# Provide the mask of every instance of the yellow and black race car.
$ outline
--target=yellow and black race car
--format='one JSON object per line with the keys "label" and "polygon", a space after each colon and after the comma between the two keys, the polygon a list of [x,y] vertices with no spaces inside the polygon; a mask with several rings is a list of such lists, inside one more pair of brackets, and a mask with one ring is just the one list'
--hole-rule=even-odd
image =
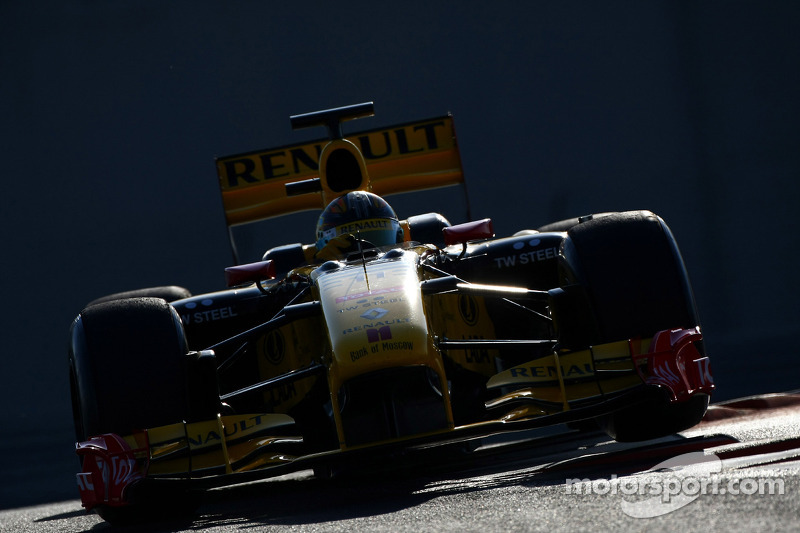
{"label": "yellow and black race car", "polygon": [[117,294],[94,301],[79,313],[71,328],[69,362],[77,451],[83,460],[78,482],[83,505],[111,521],[131,518],[152,507],[177,502],[177,493],[311,469],[324,476],[342,459],[397,454],[416,447],[466,441],[488,435],[567,422],[592,421],[617,440],[644,440],[684,430],[701,420],[714,387],[687,274],[675,240],[663,220],[649,211],[605,213],[566,220],[496,238],[489,218],[455,225],[437,212],[399,220],[384,195],[464,184],[452,116],[440,117],[344,136],[341,122],[373,114],[371,102],[291,117],[294,128],[327,126],[329,139],[220,158],[216,160],[228,228],[304,210],[320,209],[315,243],[283,245],[266,251],[262,261],[227,268],[228,290],[195,296],[178,287],[159,287]]}

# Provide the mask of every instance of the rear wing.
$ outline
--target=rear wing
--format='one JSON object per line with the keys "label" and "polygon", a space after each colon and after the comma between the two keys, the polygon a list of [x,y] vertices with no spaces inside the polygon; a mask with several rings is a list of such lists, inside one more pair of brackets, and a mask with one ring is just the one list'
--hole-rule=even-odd
{"label": "rear wing", "polygon": [[[362,153],[368,175],[368,189],[381,196],[458,185],[466,189],[452,116],[448,115],[424,120],[356,133],[344,137]],[[292,213],[325,208],[326,196],[320,193],[291,196],[287,194],[286,184],[312,179],[320,176],[320,159],[326,146],[332,142],[330,138],[217,158],[216,163],[225,214],[228,227],[245,224]]]}

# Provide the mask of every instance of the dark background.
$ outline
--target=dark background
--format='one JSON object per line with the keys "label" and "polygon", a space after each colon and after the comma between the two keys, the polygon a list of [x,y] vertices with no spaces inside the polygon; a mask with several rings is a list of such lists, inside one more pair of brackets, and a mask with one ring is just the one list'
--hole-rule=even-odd
{"label": "dark background", "polygon": [[[230,256],[213,157],[317,138],[323,131],[291,132],[288,115],[374,99],[378,116],[346,125],[349,132],[453,112],[475,218],[492,216],[498,236],[574,216],[608,210],[651,209],[666,219],[680,243],[694,286],[721,399],[798,388],[798,218],[794,209],[800,197],[800,7],[791,1],[705,2],[510,2],[402,2],[390,7],[379,2],[145,1],[4,1],[0,5],[0,90],[2,178],[2,382],[0,424],[0,508],[76,496],[66,364],[66,342],[70,322],[88,300],[113,292],[175,282],[197,293],[221,288]],[[313,239],[313,225],[284,225],[262,247]]]}

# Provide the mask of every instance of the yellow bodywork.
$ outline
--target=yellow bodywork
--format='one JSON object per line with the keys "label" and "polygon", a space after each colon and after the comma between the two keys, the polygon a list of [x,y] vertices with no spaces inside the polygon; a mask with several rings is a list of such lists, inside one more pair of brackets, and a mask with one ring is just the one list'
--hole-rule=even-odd
{"label": "yellow bodywork", "polygon": [[269,444],[287,439],[280,436],[280,428],[292,425],[294,421],[287,415],[262,413],[225,416],[219,416],[212,420],[189,423],[177,423],[145,430],[126,437],[126,441],[136,453],[136,458],[148,462],[148,475],[156,476],[198,477],[214,474],[250,471],[264,466],[285,463],[295,459],[277,451],[271,454]]}
{"label": "yellow bodywork", "polygon": [[[325,345],[326,341],[323,324],[321,318],[306,318],[308,319],[294,321],[280,328],[270,331],[256,343],[259,375],[266,378],[282,375],[297,369],[306,367],[320,360],[320,347]],[[268,388],[262,393],[264,404],[274,411],[280,413],[285,413],[295,406],[306,396],[319,376],[311,376],[274,387]]]}
{"label": "yellow bodywork", "polygon": [[417,366],[429,366],[439,377],[439,387],[443,392],[449,427],[453,427],[448,390],[443,361],[432,342],[419,288],[418,255],[413,251],[405,251],[392,259],[352,265],[333,271],[323,272],[314,279],[326,319],[331,351],[328,378],[335,419],[341,446],[346,447],[341,420],[339,416],[339,390],[346,381],[361,375],[390,368]]}
{"label": "yellow bodywork", "polygon": [[[262,392],[265,405],[273,412],[224,416],[206,421],[175,424],[154,428],[125,437],[140,459],[148,461],[148,475],[193,477],[250,471],[294,461],[297,457],[287,453],[287,445],[303,443],[292,418],[287,414],[309,391],[316,380],[326,378],[341,451],[347,449],[340,411],[340,389],[349,380],[387,369],[425,366],[437,374],[448,425],[432,433],[446,432],[455,428],[444,361],[436,343],[439,338],[462,340],[496,340],[495,328],[484,297],[462,293],[446,293],[422,297],[419,285],[425,274],[420,270],[419,255],[425,252],[424,246],[398,250],[372,261],[331,262],[318,268],[305,267],[297,272],[311,277],[313,290],[308,298],[321,302],[323,317],[306,317],[266,333],[256,344],[261,379],[283,375],[316,363],[327,367],[327,377],[313,376],[286,382]],[[649,351],[651,341],[634,339],[598,345],[579,351],[559,351],[498,371],[500,349],[491,347],[449,351],[451,362],[487,378],[486,389],[497,394],[485,406],[497,413],[494,419],[507,422],[535,418],[566,411],[643,384],[633,358]],[[424,435],[411,435],[382,442],[396,441]]]}
{"label": "yellow bodywork", "polygon": [[504,421],[556,413],[570,410],[575,402],[601,401],[605,395],[613,395],[641,386],[643,382],[636,370],[632,356],[647,352],[649,341],[627,340],[593,346],[589,349],[571,352],[556,352],[510,368],[491,377],[487,384],[487,389],[502,390],[506,388],[512,391],[486,403],[489,408],[520,400],[530,402],[531,405],[515,409],[504,416]]}

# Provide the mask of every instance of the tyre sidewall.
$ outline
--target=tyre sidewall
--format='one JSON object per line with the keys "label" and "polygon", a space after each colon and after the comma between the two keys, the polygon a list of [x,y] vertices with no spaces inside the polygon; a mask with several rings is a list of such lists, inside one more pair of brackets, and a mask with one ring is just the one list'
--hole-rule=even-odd
{"label": "tyre sidewall", "polygon": [[74,415],[76,419],[76,433],[79,439],[103,433],[129,434],[134,430],[169,424],[187,419],[187,345],[181,322],[175,310],[164,299],[148,298],[133,298],[102,303],[85,308],[72,325],[69,357]]}

